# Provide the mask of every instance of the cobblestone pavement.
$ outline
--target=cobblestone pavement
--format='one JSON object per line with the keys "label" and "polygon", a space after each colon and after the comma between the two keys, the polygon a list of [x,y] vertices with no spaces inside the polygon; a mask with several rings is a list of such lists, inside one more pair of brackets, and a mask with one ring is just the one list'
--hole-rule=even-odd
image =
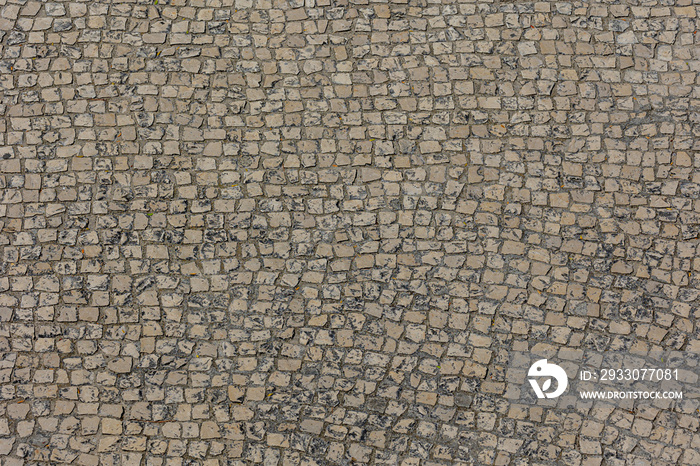
{"label": "cobblestone pavement", "polygon": [[153,0],[73,1],[0,0],[0,464],[157,465],[700,465],[700,418],[693,402],[614,404],[565,398],[529,403],[506,396],[509,353],[520,350],[552,358],[567,349],[586,351],[669,349],[700,353],[700,169],[700,5],[697,0],[649,0],[552,2],[440,0]]}

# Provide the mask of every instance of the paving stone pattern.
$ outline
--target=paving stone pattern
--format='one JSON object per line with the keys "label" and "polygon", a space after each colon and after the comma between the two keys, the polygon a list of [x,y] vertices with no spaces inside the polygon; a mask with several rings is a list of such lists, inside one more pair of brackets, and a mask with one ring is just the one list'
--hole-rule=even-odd
{"label": "paving stone pattern", "polygon": [[659,348],[699,351],[700,253],[700,3],[696,0],[650,0],[553,2],[394,0],[170,0],[45,2],[0,0],[0,465],[44,464],[121,465],[696,465],[700,464],[699,415],[686,404],[650,403],[624,408],[597,401],[529,405],[504,398],[506,363],[510,350],[555,356],[560,348],[603,351]]}

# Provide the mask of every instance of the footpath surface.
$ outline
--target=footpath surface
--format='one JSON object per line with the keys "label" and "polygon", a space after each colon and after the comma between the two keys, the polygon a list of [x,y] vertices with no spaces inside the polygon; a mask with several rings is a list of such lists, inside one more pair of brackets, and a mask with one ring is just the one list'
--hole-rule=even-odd
{"label": "footpath surface", "polygon": [[[700,465],[700,423],[697,400],[582,400],[571,390],[554,400],[515,391],[511,360],[516,352],[554,361],[565,353],[677,351],[700,354],[700,32],[700,4],[691,0],[652,0],[555,2],[395,0],[168,0],[47,2],[0,0],[0,464],[10,466],[43,464],[180,466],[297,465]],[[573,382],[579,366],[563,365]]]}

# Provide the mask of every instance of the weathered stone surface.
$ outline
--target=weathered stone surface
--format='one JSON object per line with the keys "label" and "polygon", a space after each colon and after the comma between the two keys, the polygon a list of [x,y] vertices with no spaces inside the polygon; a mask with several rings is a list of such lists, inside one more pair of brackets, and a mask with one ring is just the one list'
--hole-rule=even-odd
{"label": "weathered stone surface", "polygon": [[700,349],[697,323],[700,298],[700,40],[697,1],[543,2],[308,0],[166,0],[131,2],[46,2],[10,0],[0,2],[0,464],[290,465],[335,464],[447,465],[604,464],[700,464],[697,414],[689,403],[618,407],[590,402],[530,406],[506,397],[505,361],[512,350],[554,355],[563,350]]}

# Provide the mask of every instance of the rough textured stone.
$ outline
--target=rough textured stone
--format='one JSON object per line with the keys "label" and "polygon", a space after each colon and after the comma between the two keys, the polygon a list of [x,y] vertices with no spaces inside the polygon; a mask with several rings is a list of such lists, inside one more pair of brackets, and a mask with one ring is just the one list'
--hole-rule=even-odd
{"label": "rough textured stone", "polygon": [[73,463],[84,465],[310,465],[315,464],[494,465],[700,464],[697,413],[684,404],[625,408],[593,403],[529,406],[505,398],[504,362],[511,351],[669,349],[699,351],[700,254],[700,6],[689,0],[539,2],[310,0],[188,0],[53,2],[2,0],[0,4],[0,454],[2,465]]}

